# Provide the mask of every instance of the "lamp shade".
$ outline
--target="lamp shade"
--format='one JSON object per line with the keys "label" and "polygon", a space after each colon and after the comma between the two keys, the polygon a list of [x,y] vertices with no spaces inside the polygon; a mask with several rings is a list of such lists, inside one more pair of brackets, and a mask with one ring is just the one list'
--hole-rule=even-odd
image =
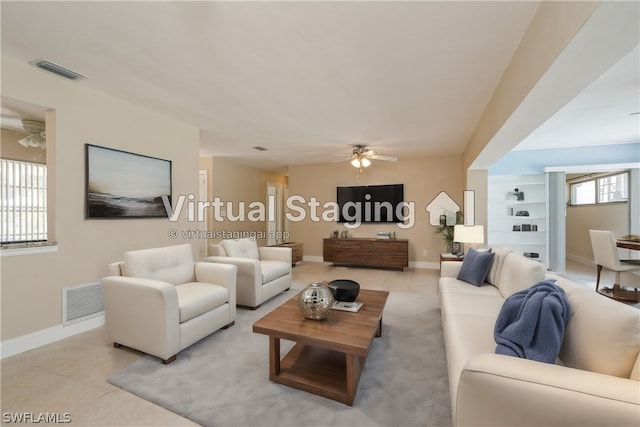
{"label": "lamp shade", "polygon": [[454,241],[461,243],[484,243],[484,226],[481,225],[467,226],[460,224],[454,225]]}

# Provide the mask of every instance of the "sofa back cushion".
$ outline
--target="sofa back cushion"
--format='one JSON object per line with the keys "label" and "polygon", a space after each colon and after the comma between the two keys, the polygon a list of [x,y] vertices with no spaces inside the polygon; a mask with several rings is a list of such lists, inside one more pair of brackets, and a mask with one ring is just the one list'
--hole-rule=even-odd
{"label": "sofa back cushion", "polygon": [[514,252],[504,248],[492,248],[492,251],[495,255],[493,259],[492,265],[486,278],[486,282],[494,286],[497,286],[499,276],[500,276],[505,260],[508,254]]}
{"label": "sofa back cushion", "polygon": [[193,282],[195,279],[192,249],[190,244],[183,244],[181,245],[132,251],[130,251],[124,254],[124,261],[122,267],[123,275],[131,277],[137,277],[164,281],[175,285],[188,282]]}
{"label": "sofa back cushion", "polygon": [[542,263],[530,259],[515,253],[509,253],[506,256],[501,270],[497,279],[497,286],[500,292],[505,299],[515,293],[528,288],[543,280],[545,276],[545,269]]}
{"label": "sofa back cushion", "polygon": [[220,243],[229,257],[246,258],[255,259],[259,259],[259,253],[257,243],[255,240],[249,239],[240,239],[236,240],[224,240]]}
{"label": "sofa back cushion", "polygon": [[574,292],[568,295],[571,311],[559,357],[566,366],[625,378],[632,378],[632,373],[638,377],[640,373],[634,367],[637,362],[640,351],[640,310],[608,298],[590,290],[582,292]]}
{"label": "sofa back cushion", "polygon": [[226,252],[221,244],[213,244],[209,245],[209,251],[208,255],[211,256],[228,256]]}

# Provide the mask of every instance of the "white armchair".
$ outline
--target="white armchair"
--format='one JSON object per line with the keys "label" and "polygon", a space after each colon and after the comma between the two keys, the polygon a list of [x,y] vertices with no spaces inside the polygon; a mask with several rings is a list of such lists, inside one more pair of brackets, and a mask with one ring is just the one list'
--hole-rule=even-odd
{"label": "white armchair", "polygon": [[126,346],[158,357],[166,364],[173,362],[178,352],[221,328],[228,328],[234,324],[236,316],[236,281],[237,267],[230,265],[194,262],[190,244],[125,252],[123,260],[109,265],[110,276],[103,278],[101,282],[104,300],[107,329],[115,347]]}
{"label": "white armchair", "polygon": [[251,239],[239,239],[237,240],[223,240],[218,244],[210,245],[209,256],[204,260],[213,263],[223,263],[237,266],[236,304],[255,309],[265,301],[290,288],[292,281],[292,248],[280,247],[258,247],[256,241]]}

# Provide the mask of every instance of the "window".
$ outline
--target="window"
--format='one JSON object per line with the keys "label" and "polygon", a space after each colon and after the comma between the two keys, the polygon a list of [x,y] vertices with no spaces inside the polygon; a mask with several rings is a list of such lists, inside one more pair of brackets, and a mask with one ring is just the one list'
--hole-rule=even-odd
{"label": "window", "polygon": [[2,243],[34,242],[47,240],[47,172],[46,165],[34,163],[4,159],[0,159],[0,179],[1,183],[0,196],[1,202],[0,235]]}
{"label": "window", "polygon": [[628,199],[628,173],[619,174],[603,177],[598,179],[598,203],[605,203],[627,201]]}
{"label": "window", "polygon": [[590,179],[570,184],[571,194],[571,205],[599,204],[628,201],[628,172],[605,175]]}

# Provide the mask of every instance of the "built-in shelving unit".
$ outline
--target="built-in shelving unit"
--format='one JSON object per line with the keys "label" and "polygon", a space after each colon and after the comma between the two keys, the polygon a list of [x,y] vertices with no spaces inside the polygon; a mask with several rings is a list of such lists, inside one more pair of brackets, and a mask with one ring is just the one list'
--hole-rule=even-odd
{"label": "built-in shelving unit", "polygon": [[543,173],[534,175],[510,175],[488,176],[488,209],[487,228],[488,246],[493,247],[504,247],[539,261],[548,267],[548,194],[546,177]]}

